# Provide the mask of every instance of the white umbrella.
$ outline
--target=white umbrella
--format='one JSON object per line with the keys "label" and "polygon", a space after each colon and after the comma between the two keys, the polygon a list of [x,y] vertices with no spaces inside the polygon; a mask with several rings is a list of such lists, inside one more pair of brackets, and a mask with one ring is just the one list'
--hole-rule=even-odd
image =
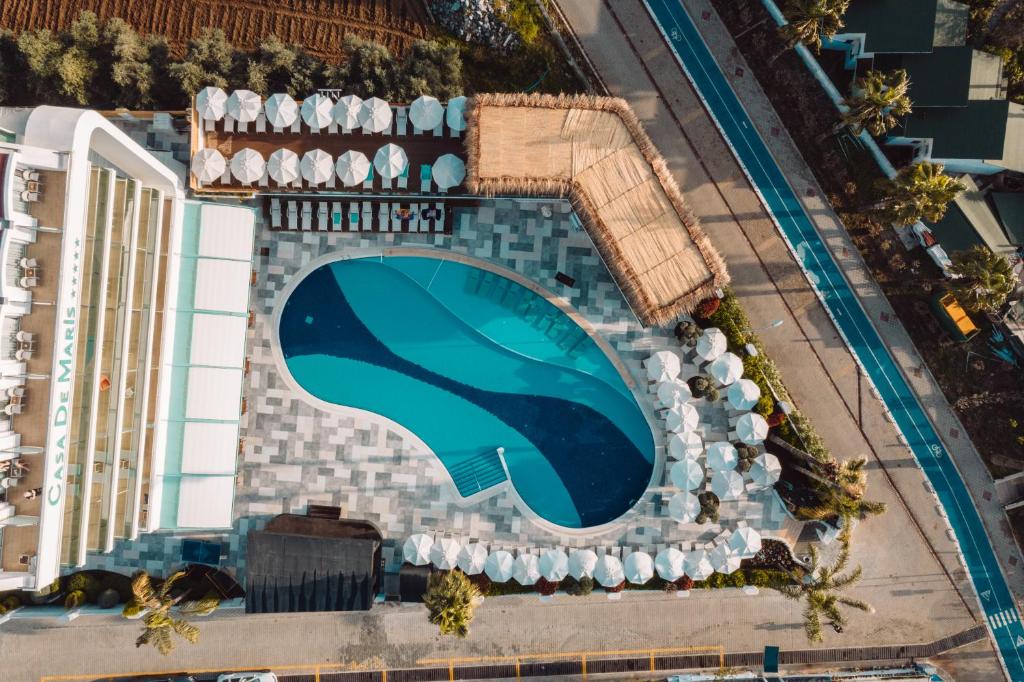
{"label": "white umbrella", "polygon": [[354,186],[363,182],[369,174],[371,166],[369,159],[362,152],[350,150],[340,155],[336,162],[335,169],[338,176],[344,185],[349,186]]}
{"label": "white umbrella", "polygon": [[437,99],[428,95],[422,95],[411,103],[409,110],[409,119],[414,126],[421,130],[432,130],[437,127],[441,123],[445,113],[445,110]]}
{"label": "white umbrella", "polygon": [[599,557],[595,566],[593,576],[596,581],[604,587],[613,588],[621,584],[625,579],[622,563],[617,557],[609,554],[604,554]]}
{"label": "white umbrella", "polygon": [[701,507],[698,497],[691,492],[678,492],[670,499],[668,507],[670,517],[680,523],[690,523],[694,521],[701,511]]}
{"label": "white umbrella", "polygon": [[695,460],[687,458],[675,463],[670,470],[670,479],[673,485],[682,490],[695,490],[702,484],[705,478],[705,472],[702,466]]}
{"label": "white umbrella", "polygon": [[262,104],[260,96],[252,91],[243,89],[233,91],[228,98],[226,106],[226,113],[236,120],[243,123],[255,121],[262,109]]}
{"label": "white umbrella", "polygon": [[668,350],[663,350],[653,354],[644,362],[647,372],[648,379],[652,381],[669,381],[677,378],[681,369],[681,364],[679,356],[675,353]]}
{"label": "white umbrella", "polygon": [[275,128],[287,128],[293,125],[299,115],[299,109],[295,100],[289,95],[285,93],[274,93],[264,103],[264,111],[268,124]]}
{"label": "white umbrella", "polygon": [[447,189],[457,186],[462,183],[466,175],[465,164],[463,160],[457,156],[449,153],[441,156],[436,160],[432,166],[432,177],[435,183],[442,189]]}
{"label": "white umbrella", "polygon": [[697,342],[696,347],[696,352],[698,356],[707,361],[713,360],[726,351],[727,347],[727,340],[723,332],[719,328],[711,327],[704,330]]}
{"label": "white umbrella", "polygon": [[457,564],[460,551],[460,546],[458,542],[452,538],[442,538],[434,542],[430,552],[430,559],[434,566],[443,570],[449,570],[455,568]]}
{"label": "white umbrella", "polygon": [[709,559],[711,564],[715,571],[725,574],[731,574],[740,568],[741,562],[741,557],[725,542],[715,546],[709,554]]}
{"label": "white umbrella", "polygon": [[693,397],[687,382],[676,379],[662,382],[658,385],[657,394],[658,401],[663,408],[670,408],[679,403],[684,403],[688,401]]}
{"label": "white umbrella", "polygon": [[637,584],[643,584],[650,580],[654,574],[654,562],[650,555],[645,552],[640,551],[629,554],[624,561],[623,567],[626,578],[630,583]]}
{"label": "white umbrella", "polygon": [[543,578],[550,582],[558,582],[566,578],[569,572],[569,559],[564,550],[557,548],[544,550],[540,556],[538,568]]}
{"label": "white umbrella", "polygon": [[742,359],[730,352],[725,352],[714,360],[711,364],[709,370],[712,377],[722,385],[728,385],[734,383],[742,377],[743,369]]}
{"label": "white umbrella", "polygon": [[750,445],[757,445],[763,442],[768,434],[769,428],[767,422],[760,414],[753,412],[749,412],[739,417],[737,421],[735,429],[738,437],[743,443]]}
{"label": "white umbrella", "polygon": [[682,578],[685,573],[684,568],[685,554],[674,547],[669,547],[659,551],[655,558],[654,565],[659,576],[663,579],[670,582]]}
{"label": "white umbrella", "polygon": [[667,429],[672,432],[680,433],[693,431],[697,426],[699,422],[699,415],[695,407],[689,403],[678,403],[668,411],[665,416]]}
{"label": "white umbrella", "polygon": [[745,488],[744,482],[742,477],[737,471],[717,471],[712,476],[710,486],[712,492],[722,501],[733,500],[738,499],[743,492]]}
{"label": "white umbrella", "polygon": [[467,575],[475,575],[480,574],[484,570],[488,554],[486,547],[480,543],[469,543],[460,549],[457,560],[457,565],[460,570]]}
{"label": "white umbrella", "polygon": [[359,124],[371,132],[378,133],[384,131],[390,127],[392,120],[392,110],[387,102],[377,97],[371,97],[363,102],[363,106],[359,114]]}
{"label": "white umbrella", "polygon": [[196,96],[196,110],[201,119],[208,120],[220,120],[226,114],[228,97],[226,93],[219,87],[208,86],[202,89]]}
{"label": "white umbrella", "polygon": [[749,471],[749,473],[755,485],[762,487],[771,487],[781,478],[781,466],[777,457],[769,453],[764,453],[755,458]]}
{"label": "white umbrella", "polygon": [[502,550],[497,550],[489,555],[486,560],[484,570],[489,579],[495,582],[506,582],[512,578],[513,574],[515,561],[513,556],[509,552]]}
{"label": "white umbrella", "polygon": [[192,158],[191,163],[191,171],[200,184],[208,184],[222,177],[228,164],[223,156],[218,150],[211,148],[203,148],[197,152]]}
{"label": "white umbrella", "polygon": [[458,131],[466,130],[467,124],[464,117],[466,97],[462,96],[458,96],[449,100],[446,109],[446,122],[449,128]]}
{"label": "white umbrella", "polygon": [[306,98],[301,105],[301,113],[303,120],[311,129],[318,130],[328,127],[333,121],[333,102],[327,97],[321,94],[317,93]]}
{"label": "white umbrella", "polygon": [[758,402],[761,396],[761,391],[757,384],[749,379],[742,378],[729,386],[727,393],[728,400],[732,407],[737,410],[751,410]]}
{"label": "white umbrella", "polygon": [[705,580],[715,571],[710,563],[706,550],[702,549],[698,549],[687,553],[684,563],[684,571],[692,580]]}
{"label": "white umbrella", "polygon": [[718,441],[708,445],[706,449],[708,467],[716,471],[722,471],[731,470],[735,468],[738,462],[738,454],[735,448],[729,442]]}
{"label": "white umbrella", "polygon": [[535,584],[541,577],[539,570],[539,562],[537,556],[532,554],[520,554],[515,561],[513,569],[513,577],[520,585],[527,586]]}
{"label": "white umbrella", "polygon": [[243,148],[234,154],[231,160],[231,172],[238,181],[244,184],[250,184],[261,179],[265,170],[265,163],[263,157],[253,149],[249,148]]}
{"label": "white umbrella", "polygon": [[669,455],[673,458],[678,460],[689,459],[696,459],[703,451],[703,442],[700,436],[695,431],[691,431],[684,433],[673,433],[669,440]]}
{"label": "white umbrella", "polygon": [[336,123],[341,126],[343,130],[349,131],[357,127],[361,126],[360,113],[363,107],[363,100],[355,95],[350,94],[342,97],[334,104],[332,111],[333,117]]}
{"label": "white umbrella", "polygon": [[294,152],[286,148],[282,148],[274,151],[270,156],[267,163],[267,170],[270,177],[281,185],[289,184],[295,181],[300,175],[300,163],[298,155]]}
{"label": "white umbrella", "polygon": [[430,536],[423,534],[415,534],[407,538],[403,546],[403,560],[417,566],[422,566],[430,563],[430,552],[433,544],[433,540]]}
{"label": "white umbrella", "polygon": [[755,530],[748,526],[735,530],[729,540],[729,544],[730,548],[743,558],[747,558],[752,557],[759,552],[762,546],[762,540],[760,534]]}
{"label": "white umbrella", "polygon": [[578,580],[584,577],[593,577],[593,573],[598,559],[596,553],[588,549],[574,549],[570,553],[568,565],[569,574],[573,577]]}
{"label": "white umbrella", "polygon": [[317,185],[326,182],[334,173],[334,162],[332,157],[328,153],[321,149],[313,149],[304,154],[301,161],[301,173],[304,180],[310,184]]}
{"label": "white umbrella", "polygon": [[408,158],[404,150],[400,147],[392,143],[388,143],[377,150],[374,159],[374,167],[382,178],[392,179],[401,175],[408,165]]}

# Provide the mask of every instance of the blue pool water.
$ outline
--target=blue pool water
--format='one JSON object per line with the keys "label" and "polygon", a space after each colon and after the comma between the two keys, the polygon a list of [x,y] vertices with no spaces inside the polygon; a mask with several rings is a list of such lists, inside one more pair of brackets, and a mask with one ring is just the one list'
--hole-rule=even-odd
{"label": "blue pool water", "polygon": [[588,527],[612,521],[633,506],[645,490],[653,472],[654,442],[648,423],[614,366],[592,339],[558,308],[517,282],[465,264],[425,257],[390,256],[330,262],[314,270],[297,285],[282,310],[278,336],[289,371],[301,386],[320,400],[382,414],[414,432],[441,459],[462,495],[471,495],[506,480],[495,448],[503,447],[511,481],[524,502],[542,518],[565,527]]}
{"label": "blue pool water", "polygon": [[981,519],[954,464],[901,373],[786,180],[679,0],[645,0],[650,12],[700,96],[805,269],[853,353],[860,359],[938,496],[946,512],[1006,670],[1013,681],[1024,681],[1024,664],[1018,647],[1024,647],[1024,629]]}

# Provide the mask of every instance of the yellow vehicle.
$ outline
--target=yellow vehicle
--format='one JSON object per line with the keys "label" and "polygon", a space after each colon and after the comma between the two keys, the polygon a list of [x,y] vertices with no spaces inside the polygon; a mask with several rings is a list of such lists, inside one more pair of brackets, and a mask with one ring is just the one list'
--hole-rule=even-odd
{"label": "yellow vehicle", "polygon": [[940,293],[932,299],[933,308],[940,321],[955,340],[962,342],[970,340],[979,330],[972,320],[951,292]]}

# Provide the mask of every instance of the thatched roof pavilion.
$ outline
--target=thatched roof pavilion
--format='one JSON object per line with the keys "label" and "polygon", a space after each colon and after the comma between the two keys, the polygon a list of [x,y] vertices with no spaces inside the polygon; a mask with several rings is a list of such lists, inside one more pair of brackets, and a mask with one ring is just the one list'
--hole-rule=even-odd
{"label": "thatched roof pavilion", "polygon": [[473,97],[467,117],[467,189],[485,195],[505,194],[567,196],[639,319],[646,325],[664,324],[687,312],[728,282],[725,265],[685,203],[680,190],[632,110],[621,98],[508,94],[483,94]]}

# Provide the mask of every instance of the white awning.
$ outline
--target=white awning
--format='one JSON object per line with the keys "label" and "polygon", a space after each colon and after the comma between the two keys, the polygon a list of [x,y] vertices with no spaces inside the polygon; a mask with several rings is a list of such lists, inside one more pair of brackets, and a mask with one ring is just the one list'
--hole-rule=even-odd
{"label": "white awning", "polygon": [[239,420],[243,371],[239,369],[231,369],[196,367],[190,367],[188,373],[187,396],[185,410],[185,419],[201,419],[235,421]]}
{"label": "white awning", "polygon": [[195,286],[194,305],[196,309],[240,313],[247,313],[248,309],[250,275],[250,262],[219,260],[201,258],[197,260]]}
{"label": "white awning", "polygon": [[190,356],[190,364],[220,367],[242,368],[244,362],[244,356],[247,326],[247,317],[196,313],[192,319],[192,332]]}
{"label": "white awning", "polygon": [[209,204],[204,204],[201,208],[201,223],[198,250],[198,256],[238,260],[251,261],[254,237],[254,216],[252,211],[246,208]]}
{"label": "white awning", "polygon": [[180,481],[177,515],[177,527],[182,528],[225,528],[232,526],[232,510],[235,480],[234,476],[183,476]]}
{"label": "white awning", "polygon": [[239,425],[235,423],[188,422],[184,423],[181,474],[235,474],[239,439]]}

